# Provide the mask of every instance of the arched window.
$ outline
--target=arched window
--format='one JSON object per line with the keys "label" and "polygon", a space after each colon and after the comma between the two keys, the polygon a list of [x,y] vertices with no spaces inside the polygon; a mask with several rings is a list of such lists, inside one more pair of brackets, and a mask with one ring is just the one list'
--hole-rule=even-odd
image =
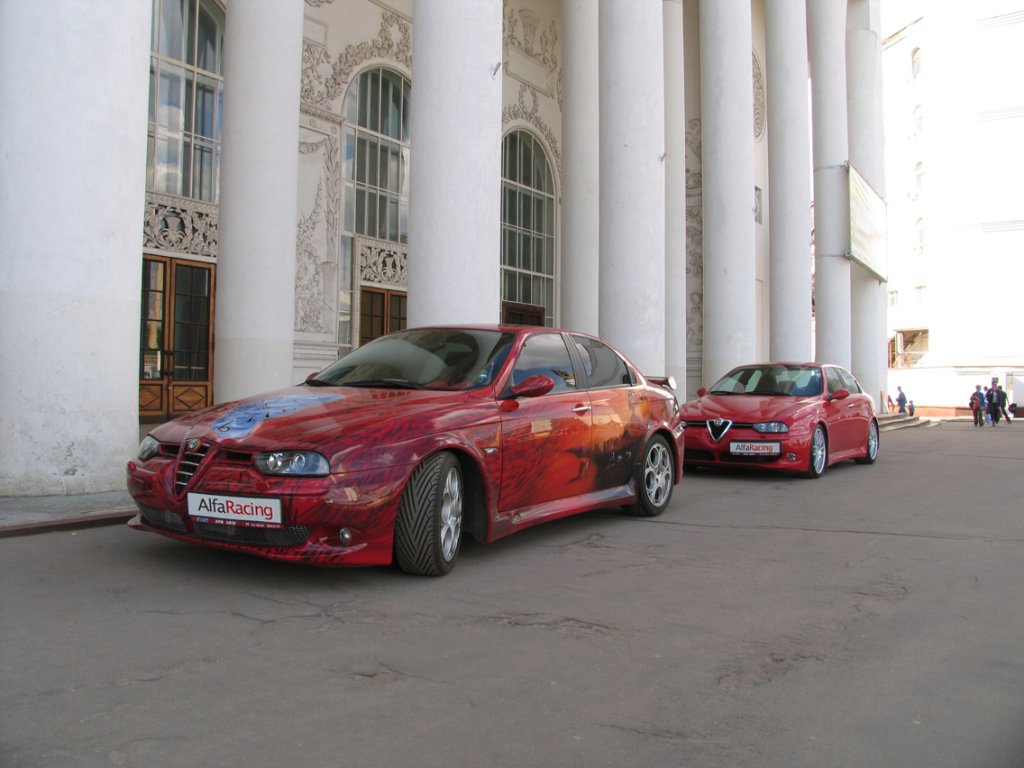
{"label": "arched window", "polygon": [[533,135],[524,130],[513,130],[503,139],[502,156],[502,321],[553,326],[555,314],[555,202],[553,173],[543,146]]}
{"label": "arched window", "polygon": [[221,135],[221,113],[223,98],[223,54],[224,10],[215,0],[153,0],[153,14],[147,164],[147,190],[217,203],[219,193],[219,166]]}
{"label": "arched window", "polygon": [[[410,82],[398,72],[382,67],[376,67],[362,73],[349,89],[345,101],[344,176],[345,181],[342,250],[342,270],[347,273],[359,268],[358,260],[353,257],[355,239],[361,237],[395,243],[395,249],[384,256],[385,263],[391,266],[404,259],[408,236],[409,181],[410,160],[409,117]],[[364,286],[360,279],[359,298],[359,342],[364,343],[386,333],[406,328],[407,295],[403,285],[376,282]],[[349,344],[351,294],[343,288],[340,298],[339,342]],[[397,270],[388,269],[389,278],[397,280]]]}

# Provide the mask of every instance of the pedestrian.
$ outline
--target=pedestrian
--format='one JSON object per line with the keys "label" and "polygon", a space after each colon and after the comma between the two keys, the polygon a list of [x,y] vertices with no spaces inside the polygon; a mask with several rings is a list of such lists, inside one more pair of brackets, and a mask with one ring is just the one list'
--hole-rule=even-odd
{"label": "pedestrian", "polygon": [[902,414],[907,413],[907,397],[900,386],[897,386],[898,394],[897,398],[898,412]]}
{"label": "pedestrian", "polygon": [[988,405],[991,399],[989,394],[990,388],[986,386],[984,389],[984,420],[986,425],[992,425],[991,414]]}
{"label": "pedestrian", "polygon": [[1002,386],[1003,385],[997,385],[996,392],[997,405],[1002,417],[1005,421],[1007,425],[1011,424],[1011,420],[1007,410],[1007,396]]}
{"label": "pedestrian", "polygon": [[985,424],[984,412],[986,404],[982,389],[982,385],[976,385],[976,390],[970,395],[969,406],[972,412],[974,426],[982,428]]}
{"label": "pedestrian", "polygon": [[993,386],[986,391],[987,407],[987,413],[990,418],[989,423],[993,426],[997,426],[1000,418],[1000,411],[998,401],[997,389]]}

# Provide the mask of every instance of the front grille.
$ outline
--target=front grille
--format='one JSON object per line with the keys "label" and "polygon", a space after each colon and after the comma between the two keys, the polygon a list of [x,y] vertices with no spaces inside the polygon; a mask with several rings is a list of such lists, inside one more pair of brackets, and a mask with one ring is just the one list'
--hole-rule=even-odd
{"label": "front grille", "polygon": [[203,523],[194,523],[194,530],[197,535],[203,538],[217,541],[257,546],[284,547],[300,544],[306,541],[310,535],[310,528],[305,526],[287,525],[280,528],[261,528]]}
{"label": "front grille", "polygon": [[184,449],[178,462],[178,466],[175,476],[175,489],[178,494],[182,493],[194,475],[210,447],[210,443],[201,443],[195,450],[191,451]]}
{"label": "front grille", "polygon": [[154,527],[170,530],[181,533],[186,533],[186,526],[181,517],[174,513],[167,510],[156,508],[139,503],[138,506],[143,519],[146,523]]}

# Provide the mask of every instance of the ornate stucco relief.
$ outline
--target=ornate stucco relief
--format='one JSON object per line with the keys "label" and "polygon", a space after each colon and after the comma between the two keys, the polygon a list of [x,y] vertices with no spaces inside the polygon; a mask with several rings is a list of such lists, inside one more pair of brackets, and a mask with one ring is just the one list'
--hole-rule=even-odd
{"label": "ornate stucco relief", "polygon": [[408,251],[406,246],[398,243],[357,236],[355,244],[359,267],[360,281],[388,288],[404,290],[407,284],[407,263]]}
{"label": "ornate stucco relief", "polygon": [[753,127],[754,137],[757,142],[764,137],[766,123],[766,97],[765,82],[762,68],[756,54],[752,52],[753,86]]}
{"label": "ornate stucco relief", "polygon": [[686,320],[688,353],[699,355],[702,349],[703,337],[703,234],[701,148],[701,123],[699,119],[692,119],[687,122],[686,139],[686,206],[687,228],[686,237],[687,303]]}
{"label": "ornate stucco relief", "polygon": [[555,99],[560,109],[562,105],[562,77],[557,54],[559,47],[558,25],[553,21],[545,28],[541,30],[541,19],[531,9],[516,9],[506,6],[504,25],[504,70],[507,75],[529,86],[544,95]]}
{"label": "ornate stucco relief", "polygon": [[219,210],[217,206],[193,200],[147,192],[144,222],[144,247],[183,254],[213,258],[217,257]]}
{"label": "ornate stucco relief", "polygon": [[[341,194],[340,142],[337,125],[322,126],[317,120],[305,118],[300,133],[305,139],[299,143],[300,194],[296,244],[295,301],[295,331],[333,337],[336,332],[334,299],[337,294],[339,218]],[[311,200],[304,199],[303,190],[315,190]]]}
{"label": "ornate stucco relief", "polygon": [[396,62],[411,70],[411,24],[408,19],[392,11],[383,11],[380,26],[376,38],[347,46],[333,62],[326,48],[308,39],[303,41],[303,50],[301,94],[303,110],[311,114],[326,113],[340,115],[340,99],[354,72],[365,63],[372,60],[386,60]]}
{"label": "ornate stucco relief", "polygon": [[542,138],[548,149],[551,153],[557,175],[561,185],[562,171],[561,157],[558,140],[554,133],[539,114],[539,97],[536,91],[525,84],[521,84],[516,104],[504,107],[501,124],[505,126],[516,120],[520,120],[532,126]]}

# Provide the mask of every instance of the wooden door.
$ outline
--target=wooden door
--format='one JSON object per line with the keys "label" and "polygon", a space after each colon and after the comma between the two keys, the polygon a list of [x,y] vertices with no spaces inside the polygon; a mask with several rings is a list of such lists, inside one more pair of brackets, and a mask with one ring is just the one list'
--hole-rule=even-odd
{"label": "wooden door", "polygon": [[212,347],[215,267],[210,264],[146,255],[143,265],[139,397],[140,419],[144,421],[161,421],[210,405],[212,401]]}

